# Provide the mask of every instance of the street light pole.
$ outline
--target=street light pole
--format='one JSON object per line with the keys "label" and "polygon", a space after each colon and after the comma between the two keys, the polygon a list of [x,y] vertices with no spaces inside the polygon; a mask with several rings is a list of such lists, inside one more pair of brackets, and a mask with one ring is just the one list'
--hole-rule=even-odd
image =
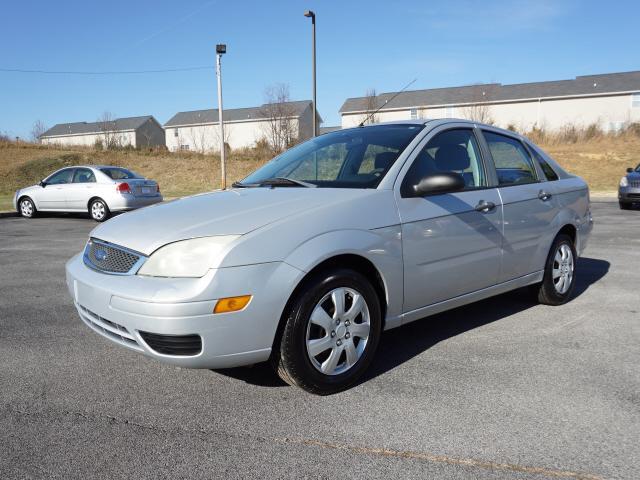
{"label": "street light pole", "polygon": [[226,190],[226,156],[224,136],[223,108],[222,91],[221,68],[221,56],[226,53],[226,45],[222,44],[218,44],[216,47],[216,70],[217,78],[218,100],[218,114],[220,142],[221,175],[221,189]]}
{"label": "street light pole", "polygon": [[310,10],[305,11],[304,16],[311,18],[312,22],[312,62],[313,92],[312,107],[313,119],[312,123],[313,127],[313,137],[317,136],[317,114],[316,91],[316,16],[314,12]]}

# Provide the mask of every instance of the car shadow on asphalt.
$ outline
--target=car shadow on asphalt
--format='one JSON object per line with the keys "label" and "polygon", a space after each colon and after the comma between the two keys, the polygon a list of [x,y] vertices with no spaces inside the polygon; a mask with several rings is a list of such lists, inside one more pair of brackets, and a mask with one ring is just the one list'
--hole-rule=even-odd
{"label": "car shadow on asphalt", "polygon": [[[395,368],[427,350],[438,343],[466,332],[513,315],[538,305],[528,289],[523,288],[437,314],[389,331],[383,334],[374,360],[370,368],[357,384],[364,383]],[[215,372],[256,386],[271,387],[287,386],[275,373],[267,362],[250,367],[243,367],[213,371]],[[605,260],[581,257],[578,262],[576,272],[576,283],[573,295],[574,299],[585,293],[591,286],[607,275],[611,264]]]}

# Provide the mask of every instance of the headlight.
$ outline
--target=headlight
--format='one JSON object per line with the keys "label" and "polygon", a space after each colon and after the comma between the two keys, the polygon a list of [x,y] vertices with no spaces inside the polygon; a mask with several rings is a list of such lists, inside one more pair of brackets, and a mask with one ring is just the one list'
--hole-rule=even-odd
{"label": "headlight", "polygon": [[153,253],[138,272],[139,275],[162,277],[203,277],[211,267],[215,267],[215,263],[219,260],[224,247],[240,236],[231,234],[230,236],[221,236],[205,237],[175,242],[164,246]]}
{"label": "headlight", "polygon": [[627,187],[629,185],[627,177],[625,176],[626,177],[622,177],[619,184],[621,188],[622,187]]}

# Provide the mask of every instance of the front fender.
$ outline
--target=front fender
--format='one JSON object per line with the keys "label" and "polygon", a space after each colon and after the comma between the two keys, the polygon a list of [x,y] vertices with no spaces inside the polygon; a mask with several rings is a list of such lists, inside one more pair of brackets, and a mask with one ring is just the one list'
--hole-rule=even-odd
{"label": "front fender", "polygon": [[353,229],[334,231],[321,234],[306,241],[293,250],[284,260],[288,264],[306,272],[313,270],[316,266],[333,257],[346,254],[357,255],[370,261],[377,270],[381,277],[385,288],[387,308],[386,329],[391,328],[400,324],[400,316],[402,312],[403,290],[403,278],[401,232],[400,225],[371,230],[357,230]]}

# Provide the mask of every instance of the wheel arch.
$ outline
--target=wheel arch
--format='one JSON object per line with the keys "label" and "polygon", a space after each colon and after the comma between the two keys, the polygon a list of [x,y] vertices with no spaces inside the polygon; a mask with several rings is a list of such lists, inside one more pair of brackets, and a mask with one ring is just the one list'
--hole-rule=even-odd
{"label": "wheel arch", "polygon": [[340,253],[324,259],[320,261],[309,270],[305,274],[298,282],[288,299],[281,313],[272,347],[272,354],[278,351],[278,346],[281,340],[283,331],[286,321],[286,317],[292,305],[302,290],[313,277],[322,272],[335,268],[344,268],[356,271],[369,279],[373,287],[377,294],[381,309],[382,331],[385,327],[386,315],[388,308],[388,290],[384,277],[372,261],[361,255],[356,253]]}
{"label": "wheel arch", "polygon": [[18,198],[16,202],[16,206],[18,211],[20,211],[20,202],[26,198],[28,198],[32,203],[36,209],[38,209],[38,205],[33,197],[27,194],[21,194]]}
{"label": "wheel arch", "polygon": [[88,200],[86,206],[88,212],[90,208],[93,201],[98,200],[102,201],[108,209],[108,203],[101,197],[97,195],[94,195]]}

